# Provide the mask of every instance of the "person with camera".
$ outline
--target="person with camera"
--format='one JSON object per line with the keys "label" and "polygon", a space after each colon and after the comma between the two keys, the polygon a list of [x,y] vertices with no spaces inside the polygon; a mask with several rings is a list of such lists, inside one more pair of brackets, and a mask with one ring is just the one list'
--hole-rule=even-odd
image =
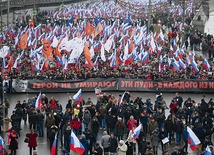
{"label": "person with camera", "polygon": [[32,132],[25,134],[27,135],[25,136],[29,138],[28,142],[29,152],[30,150],[30,155],[32,155],[32,150],[36,150],[37,144],[37,140],[35,139],[39,136],[38,135],[32,128],[31,131]]}
{"label": "person with camera", "polygon": [[100,146],[99,143],[96,143],[94,148],[93,153],[95,155],[102,155],[103,154],[103,150]]}

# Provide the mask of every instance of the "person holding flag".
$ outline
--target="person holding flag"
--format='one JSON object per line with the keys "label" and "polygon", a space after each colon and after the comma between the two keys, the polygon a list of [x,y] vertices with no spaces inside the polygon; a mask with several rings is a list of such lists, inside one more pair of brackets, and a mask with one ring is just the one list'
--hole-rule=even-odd
{"label": "person holding flag", "polygon": [[56,132],[54,140],[51,147],[50,155],[57,155],[57,134]]}
{"label": "person holding flag", "polygon": [[70,150],[74,152],[75,153],[80,154],[78,155],[83,155],[85,151],[85,149],[81,142],[80,141],[76,136],[72,130],[70,138]]}

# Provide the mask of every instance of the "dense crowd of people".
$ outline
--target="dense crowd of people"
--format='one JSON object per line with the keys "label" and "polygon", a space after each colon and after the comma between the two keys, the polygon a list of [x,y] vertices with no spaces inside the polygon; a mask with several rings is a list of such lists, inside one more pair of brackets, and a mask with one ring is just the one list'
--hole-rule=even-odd
{"label": "dense crowd of people", "polygon": [[[12,143],[13,138],[12,133],[16,139],[20,136],[21,122],[29,123],[29,129],[32,131],[26,135],[29,137],[28,145],[30,149],[30,155],[32,154],[32,150],[35,150],[37,145],[36,141],[36,137],[42,137],[47,136],[51,149],[56,133],[58,136],[58,141],[57,145],[66,153],[70,152],[70,137],[72,130],[80,140],[85,149],[85,155],[90,154],[100,155],[104,153],[105,155],[109,154],[125,154],[130,155],[138,153],[142,155],[157,155],[161,152],[165,155],[170,153],[173,155],[185,155],[188,151],[188,136],[187,127],[190,127],[201,142],[197,147],[198,153],[203,155],[208,145],[212,151],[212,138],[214,130],[213,125],[213,111],[214,103],[212,97],[209,101],[204,95],[200,102],[189,97],[186,101],[177,92],[170,104],[165,102],[162,93],[157,93],[155,102],[153,104],[149,98],[145,100],[139,97],[134,99],[129,92],[125,92],[123,98],[121,94],[118,99],[112,94],[108,95],[105,93],[97,99],[97,103],[93,103],[90,98],[79,103],[76,102],[70,98],[63,111],[62,105],[53,97],[47,98],[45,94],[42,95],[42,105],[41,109],[35,109],[36,98],[34,97],[26,101],[18,101],[12,115],[5,118],[4,122],[3,130],[7,131],[11,140],[9,149],[15,152],[18,147]],[[133,138],[133,131],[137,128],[140,123],[142,128],[137,139]],[[97,143],[99,132],[103,132],[100,143]],[[169,147],[175,147],[172,153]],[[170,115],[166,115],[166,110],[169,110]],[[167,137],[169,141],[162,142]],[[161,147],[161,151],[159,150],[159,144]]]}
{"label": "dense crowd of people", "polygon": [[[155,13],[152,16],[153,25],[147,28],[148,18],[146,14],[138,13],[141,11],[148,11],[146,7],[137,12],[132,4],[119,1],[116,6],[112,0],[108,3],[97,2],[89,5],[76,5],[55,11],[47,11],[39,12],[37,16],[32,18],[29,14],[17,19],[15,24],[8,27],[6,31],[2,33],[0,38],[3,43],[11,47],[10,58],[5,52],[2,61],[2,67],[8,79],[18,78],[21,79],[52,79],[57,80],[98,78],[115,77],[160,80],[164,79],[168,80],[173,79],[195,79],[202,80],[213,79],[212,70],[213,44],[212,35],[205,35],[190,25],[191,21],[196,13],[196,10],[200,7],[200,3],[196,3],[188,2],[185,13],[183,13],[180,4],[172,4],[169,8],[167,3],[163,2],[158,3],[152,7]],[[209,55],[208,60],[204,57],[199,57],[195,54],[194,49],[201,49],[204,55]],[[85,56],[89,49],[90,51],[90,57]],[[161,28],[157,30],[156,25],[160,24]],[[185,14],[184,24],[183,21],[183,14]],[[1,50],[10,50],[5,47]],[[76,44],[71,47],[67,45]],[[121,8],[125,12],[119,11]],[[76,46],[81,42],[81,46]],[[136,16],[137,13],[142,16]],[[169,12],[165,12],[168,8]]]}
{"label": "dense crowd of people", "polygon": [[[148,27],[147,7],[140,7],[136,4],[120,0],[115,1],[96,2],[87,5],[79,4],[58,9],[54,11],[47,11],[39,12],[37,16],[31,17],[27,12],[23,17],[19,18],[4,32],[0,33],[1,50],[0,54],[1,60],[1,68],[5,80],[16,79],[33,79],[70,80],[94,78],[135,78],[153,80],[193,79],[202,80],[214,79],[213,73],[212,60],[214,52],[213,47],[213,36],[203,34],[190,24],[201,3],[188,1],[184,13],[180,4],[172,2],[169,8],[167,2],[161,1],[153,5],[152,24]],[[149,98],[145,100],[139,97],[132,99],[130,92],[126,92],[118,98],[111,94],[104,94],[94,103],[89,99],[78,104],[71,98],[65,108],[53,97],[49,98],[43,93],[42,98],[42,107],[38,109],[36,105],[37,97],[24,101],[18,101],[12,115],[8,116],[9,101],[5,99],[5,116],[0,124],[1,130],[7,132],[9,148],[12,155],[16,155],[18,147],[17,138],[21,137],[21,122],[29,123],[30,132],[25,135],[30,155],[36,154],[37,138],[47,136],[51,148],[57,133],[59,147],[65,155],[70,152],[70,137],[72,130],[85,148],[84,155],[91,154],[131,155],[137,152],[142,155],[157,155],[160,144],[162,154],[183,155],[188,153],[187,127],[191,128],[202,143],[196,146],[199,153],[203,155],[208,145],[213,152],[211,139],[213,135],[213,111],[214,103],[212,98],[208,102],[205,97],[197,103],[191,97],[185,101],[177,92],[170,104],[165,102],[161,93],[157,93],[155,104]],[[137,139],[133,138],[133,132],[141,123],[142,127],[140,134]],[[195,49],[201,49],[203,56],[197,56]],[[103,132],[100,144],[97,140],[99,132]],[[175,146],[173,152],[169,151],[169,146]],[[169,117],[165,113],[166,109],[171,111]],[[165,137],[170,141],[165,143]]]}

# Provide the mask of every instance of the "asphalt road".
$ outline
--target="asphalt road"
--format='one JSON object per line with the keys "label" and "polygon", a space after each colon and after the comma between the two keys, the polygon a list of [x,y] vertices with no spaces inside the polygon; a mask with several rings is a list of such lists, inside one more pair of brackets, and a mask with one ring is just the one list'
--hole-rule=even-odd
{"label": "asphalt road", "polygon": [[[28,124],[24,124],[24,122],[22,122],[21,127],[22,128],[21,132],[21,136],[18,140],[19,144],[19,148],[17,151],[17,155],[28,154],[29,154],[29,151],[28,147],[26,143],[24,143],[25,134],[30,131],[29,128]],[[15,94],[11,95],[7,95],[8,100],[9,99],[11,106],[9,110],[9,116],[11,115],[12,111],[14,108],[17,101],[18,100],[22,101],[32,97],[36,95],[34,94]],[[48,155],[49,153],[49,143],[45,135],[44,137],[38,137],[37,139],[38,143],[37,152],[38,150],[38,155]],[[60,93],[56,94],[47,94],[45,95],[49,98],[53,96],[57,100],[65,107],[69,98],[69,96],[73,96],[75,94],[65,94]],[[140,98],[141,96],[144,102],[149,97],[154,104],[155,98],[155,94],[153,93],[131,93],[131,96],[135,98],[139,96]],[[198,103],[201,101],[203,94],[199,93],[195,94],[181,93],[181,97],[182,96],[185,102],[189,96],[193,99]],[[83,93],[83,99],[87,100],[90,97],[95,104],[96,102],[96,98],[95,94],[91,92],[92,93]],[[163,93],[163,96],[167,104],[168,105],[169,105],[171,100],[174,96],[174,93]],[[212,96],[213,98],[213,94],[206,94],[206,96],[205,100],[208,101]],[[101,139],[102,134],[103,130],[100,130],[100,132],[98,136],[98,141],[102,140]],[[120,94],[124,93],[123,92],[119,93],[120,92],[116,92],[112,94],[114,94],[117,99],[119,95]],[[171,147],[168,147],[169,151],[173,150],[173,146],[169,146]],[[170,110],[166,110],[166,115],[168,115]],[[161,154],[160,148],[162,147],[159,147],[159,153]],[[60,147],[59,150],[60,152]]]}

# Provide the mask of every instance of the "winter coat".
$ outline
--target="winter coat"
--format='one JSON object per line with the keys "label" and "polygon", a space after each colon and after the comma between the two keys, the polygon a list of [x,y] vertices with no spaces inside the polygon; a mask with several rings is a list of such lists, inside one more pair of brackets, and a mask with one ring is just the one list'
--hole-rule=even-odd
{"label": "winter coat", "polygon": [[182,121],[177,121],[175,125],[175,131],[178,133],[182,133],[183,129],[183,125]]}
{"label": "winter coat", "polygon": [[117,151],[117,155],[126,155],[126,152],[128,148],[127,147],[127,146],[123,140],[120,140],[118,146]]}
{"label": "winter coat", "polygon": [[81,122],[77,119],[79,118],[74,118],[71,122],[71,124],[72,128],[76,130],[80,129],[81,125]]}
{"label": "winter coat", "polygon": [[27,134],[26,133],[26,137],[28,137],[29,138],[28,147],[37,147],[37,142],[36,137],[39,135],[35,132],[31,132]]}
{"label": "winter coat", "polygon": [[149,133],[152,133],[158,126],[157,122],[155,120],[154,122],[150,121],[148,125],[148,129]]}
{"label": "winter coat", "polygon": [[103,134],[101,143],[103,147],[104,148],[108,148],[109,146],[109,141],[110,135],[108,135],[107,131],[104,131]]}
{"label": "winter coat", "polygon": [[88,112],[84,112],[83,117],[83,123],[88,124],[90,123],[91,119],[91,114]]}
{"label": "winter coat", "polygon": [[106,117],[106,121],[107,127],[111,128],[112,126],[113,120],[113,116],[109,114],[107,114]]}
{"label": "winter coat", "polygon": [[109,152],[116,153],[117,147],[118,147],[118,143],[116,138],[109,138]]}
{"label": "winter coat", "polygon": [[40,112],[41,113],[37,113],[37,118],[39,123],[43,123],[44,121],[44,114]]}
{"label": "winter coat", "polygon": [[132,130],[134,126],[135,129],[137,125],[137,121],[135,119],[131,120],[129,119],[127,123],[127,126],[129,130]]}
{"label": "winter coat", "polygon": [[64,141],[70,141],[71,129],[65,128],[64,131]]}
{"label": "winter coat", "polygon": [[99,111],[101,117],[105,117],[107,112],[106,108],[102,107],[100,107],[98,111]]}
{"label": "winter coat", "polygon": [[165,114],[163,113],[159,113],[159,111],[156,115],[156,120],[158,124],[163,124],[165,120]]}
{"label": "winter coat", "polygon": [[174,124],[172,120],[167,119],[164,124],[164,127],[167,132],[170,132],[174,130]]}
{"label": "winter coat", "polygon": [[140,121],[143,125],[147,125],[148,123],[148,118],[149,118],[147,114],[146,116],[143,112],[140,116]]}
{"label": "winter coat", "polygon": [[143,141],[141,140],[138,145],[139,151],[141,154],[145,154],[146,152],[146,141]]}
{"label": "winter coat", "polygon": [[17,150],[18,148],[18,143],[16,139],[19,137],[15,136],[10,135],[10,140],[11,138],[9,148],[11,150]]}
{"label": "winter coat", "polygon": [[100,146],[96,148],[93,150],[97,152],[93,154],[96,155],[102,155],[103,154],[103,150]]}
{"label": "winter coat", "polygon": [[52,125],[55,125],[55,120],[52,118],[47,117],[47,118],[45,122],[45,127],[50,128],[51,128]]}
{"label": "winter coat", "polygon": [[100,124],[98,120],[96,121],[93,120],[91,124],[91,129],[93,133],[98,133],[99,132],[99,128]]}
{"label": "winter coat", "polygon": [[119,121],[116,123],[115,128],[117,136],[120,136],[124,135],[125,131],[126,131],[126,127],[122,120],[120,121],[122,122]]}
{"label": "winter coat", "polygon": [[151,141],[151,145],[154,146],[158,146],[159,144],[159,131],[155,130],[152,134]]}

